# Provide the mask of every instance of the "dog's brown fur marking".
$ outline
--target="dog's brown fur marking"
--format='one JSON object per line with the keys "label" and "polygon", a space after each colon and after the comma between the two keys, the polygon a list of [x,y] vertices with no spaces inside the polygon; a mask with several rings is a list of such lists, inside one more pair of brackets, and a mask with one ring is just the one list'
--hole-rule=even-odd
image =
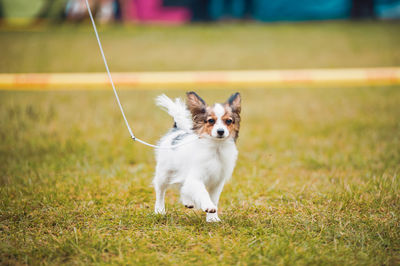
{"label": "dog's brown fur marking", "polygon": [[225,109],[226,109],[226,113],[223,118],[225,122],[226,120],[226,116],[229,116],[232,120],[232,124],[228,125],[227,126],[235,141],[236,141],[239,135],[240,124],[241,116],[240,118],[241,106],[241,97],[239,93],[236,93],[230,96],[230,97],[224,105]]}
{"label": "dog's brown fur marking", "polygon": [[[200,135],[205,134],[211,135],[214,124],[207,121],[210,119],[214,119],[215,122],[218,118],[213,111],[212,107],[207,106],[204,100],[194,92],[187,92],[187,105],[192,115],[193,123],[193,129],[196,133]],[[225,113],[222,118],[223,121],[226,125],[231,135],[236,142],[237,137],[238,138],[240,126],[241,98],[239,93],[234,93],[236,94],[231,95],[229,99],[223,105],[225,109]],[[232,123],[227,125],[226,121],[228,119],[232,119]]]}
{"label": "dog's brown fur marking", "polygon": [[193,130],[197,132],[199,132],[204,125],[205,121],[207,118],[206,110],[207,106],[204,100],[194,92],[188,92],[187,95],[187,104],[188,108],[192,115],[193,123]]}

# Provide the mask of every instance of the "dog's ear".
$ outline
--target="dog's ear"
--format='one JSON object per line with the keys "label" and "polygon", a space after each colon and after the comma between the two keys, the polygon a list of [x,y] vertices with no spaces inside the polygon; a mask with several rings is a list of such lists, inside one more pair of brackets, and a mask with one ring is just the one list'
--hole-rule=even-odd
{"label": "dog's ear", "polygon": [[187,94],[187,105],[193,117],[195,117],[199,115],[199,114],[203,114],[206,112],[206,108],[207,106],[204,100],[194,92],[193,91],[185,93]]}
{"label": "dog's ear", "polygon": [[232,94],[229,98],[226,103],[227,104],[231,107],[233,112],[240,114],[241,110],[241,97],[239,92]]}

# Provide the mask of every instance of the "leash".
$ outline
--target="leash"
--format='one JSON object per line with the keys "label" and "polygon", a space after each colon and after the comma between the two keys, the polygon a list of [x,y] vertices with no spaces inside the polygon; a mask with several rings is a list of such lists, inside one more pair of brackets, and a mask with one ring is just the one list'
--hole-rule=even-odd
{"label": "leash", "polygon": [[108,76],[114,92],[115,97],[117,101],[119,107],[127,128],[129,132],[130,136],[133,140],[143,144],[150,147],[160,149],[166,149],[175,148],[192,142],[198,139],[198,138],[195,139],[191,141],[185,142],[179,144],[168,146],[164,146],[154,145],[140,139],[135,136],[130,126],[126,117],[121,103],[117,92],[110,72],[104,52],[102,46],[94,19],[92,15],[91,9],[88,0],[85,0],[87,8],[93,27],[103,60]]}

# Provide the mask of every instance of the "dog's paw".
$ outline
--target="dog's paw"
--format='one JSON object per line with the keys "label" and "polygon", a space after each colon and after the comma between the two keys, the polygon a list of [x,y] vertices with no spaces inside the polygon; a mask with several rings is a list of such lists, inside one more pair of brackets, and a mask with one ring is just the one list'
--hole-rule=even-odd
{"label": "dog's paw", "polygon": [[210,213],[216,213],[216,208],[208,208],[204,210],[205,212]]}
{"label": "dog's paw", "polygon": [[181,201],[185,207],[191,209],[195,207],[194,204],[194,202],[188,197],[183,196],[185,195],[181,195]]}
{"label": "dog's paw", "polygon": [[164,208],[155,208],[155,214],[159,214],[164,215],[166,214],[166,212]]}
{"label": "dog's paw", "polygon": [[207,213],[216,213],[217,209],[217,207],[213,204],[209,204],[211,205],[204,205],[206,206],[202,207],[202,210],[206,212]]}
{"label": "dog's paw", "polygon": [[209,222],[220,222],[221,220],[218,216],[218,214],[216,213],[207,213],[206,221]]}

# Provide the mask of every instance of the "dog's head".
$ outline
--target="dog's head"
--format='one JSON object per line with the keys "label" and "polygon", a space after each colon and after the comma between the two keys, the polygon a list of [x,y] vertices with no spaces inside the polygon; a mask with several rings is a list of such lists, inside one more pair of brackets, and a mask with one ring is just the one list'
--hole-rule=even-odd
{"label": "dog's head", "polygon": [[236,93],[230,96],[226,102],[222,104],[217,103],[212,106],[208,106],[203,99],[194,92],[187,92],[187,105],[192,115],[193,123],[193,129],[199,136],[210,137],[217,140],[224,140],[232,137],[236,141],[239,132],[240,124],[241,98],[239,93]]}

